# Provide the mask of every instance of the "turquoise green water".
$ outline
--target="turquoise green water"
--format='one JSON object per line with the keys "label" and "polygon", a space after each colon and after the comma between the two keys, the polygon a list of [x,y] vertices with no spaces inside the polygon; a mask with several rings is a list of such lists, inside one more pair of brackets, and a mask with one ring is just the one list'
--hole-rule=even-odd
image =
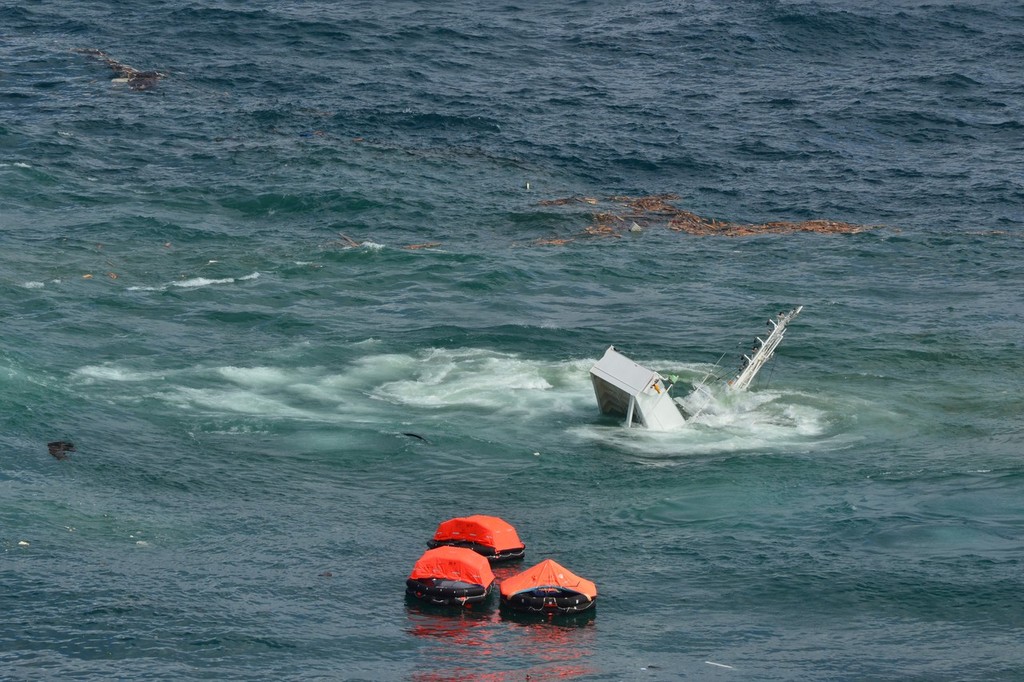
{"label": "turquoise green water", "polygon": [[[72,11],[54,4],[1,9],[0,140],[0,601],[0,658],[11,679],[730,679],[1018,679],[1022,545],[1021,232],[1019,10],[949,5],[843,8],[828,3],[630,8],[577,4],[556,10],[310,4],[199,7],[171,2],[147,8],[124,2]],[[530,564],[548,556],[599,585],[594,617],[570,624],[519,622],[494,608],[463,614],[428,612],[403,601],[404,580],[440,520],[475,513],[500,515],[518,528]],[[609,344],[688,385],[716,366],[731,371],[770,315],[806,306],[752,391],[720,402],[678,433],[631,430],[598,413],[587,371]],[[827,218],[878,227],[854,234],[772,234],[735,238],[675,233],[656,220],[613,238],[580,237],[596,209],[584,202],[552,207],[550,199],[670,193],[680,208],[738,223]],[[130,65],[167,73],[152,90],[133,91],[80,47],[95,47]],[[73,441],[69,460],[49,456],[47,442]]]}

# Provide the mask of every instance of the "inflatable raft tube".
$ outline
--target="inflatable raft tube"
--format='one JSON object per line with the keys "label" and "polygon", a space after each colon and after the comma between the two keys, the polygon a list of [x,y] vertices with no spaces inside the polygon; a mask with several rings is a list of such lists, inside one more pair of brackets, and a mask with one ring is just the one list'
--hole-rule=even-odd
{"label": "inflatable raft tube", "polygon": [[502,583],[500,589],[502,606],[518,611],[538,613],[561,614],[573,614],[589,610],[596,605],[597,591],[594,583],[578,576],[549,558]]}
{"label": "inflatable raft tube", "polygon": [[463,607],[485,602],[490,595],[495,579],[487,559],[473,551],[465,548],[444,546],[426,551],[416,563],[406,582],[406,595],[434,605]]}
{"label": "inflatable raft tube", "polygon": [[451,546],[469,549],[487,558],[490,562],[497,563],[522,559],[525,554],[525,544],[520,540],[514,527],[501,518],[483,515],[453,518],[443,522],[439,525],[433,537],[427,543],[429,547]]}

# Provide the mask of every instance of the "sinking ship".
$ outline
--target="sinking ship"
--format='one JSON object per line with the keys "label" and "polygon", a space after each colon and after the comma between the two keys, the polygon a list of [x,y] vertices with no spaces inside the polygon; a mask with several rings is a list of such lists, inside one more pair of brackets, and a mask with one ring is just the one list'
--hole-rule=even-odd
{"label": "sinking ship", "polygon": [[[696,385],[693,391],[683,397],[671,397],[675,381],[637,363],[618,351],[614,346],[609,346],[604,355],[589,371],[598,405],[602,413],[624,418],[627,428],[637,424],[651,430],[665,431],[682,427],[687,421],[696,417],[712,398],[707,377]],[[728,391],[745,391],[764,365],[770,360],[781,341],[790,322],[798,316],[804,306],[800,306],[787,312],[781,312],[774,318],[768,320],[769,333],[764,339],[757,337],[750,353],[742,355],[740,371],[725,383]]]}

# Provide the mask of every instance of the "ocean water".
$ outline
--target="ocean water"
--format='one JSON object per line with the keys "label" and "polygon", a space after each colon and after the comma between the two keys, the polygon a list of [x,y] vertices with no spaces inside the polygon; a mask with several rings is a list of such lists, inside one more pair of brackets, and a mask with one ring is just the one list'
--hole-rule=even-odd
{"label": "ocean water", "polygon": [[[1024,11],[1018,3],[782,1],[510,4],[385,2],[33,2],[0,5],[0,679],[592,680],[1018,680],[1024,678],[1024,304]],[[596,611],[577,621],[528,622],[492,608],[435,613],[404,600],[404,581],[440,520],[476,513],[502,516],[528,544],[525,564],[500,569],[499,579],[548,556],[598,584]],[[609,344],[687,385],[713,372],[729,374],[775,312],[805,306],[754,388],[721,400],[678,432],[633,430],[598,412],[587,372]],[[754,227],[740,235],[673,230],[669,214],[630,209],[628,197],[654,196],[707,219]],[[858,227],[827,232],[788,229],[811,219]],[[74,442],[66,460],[49,455],[48,442]],[[121,65],[161,74],[132,84]]]}

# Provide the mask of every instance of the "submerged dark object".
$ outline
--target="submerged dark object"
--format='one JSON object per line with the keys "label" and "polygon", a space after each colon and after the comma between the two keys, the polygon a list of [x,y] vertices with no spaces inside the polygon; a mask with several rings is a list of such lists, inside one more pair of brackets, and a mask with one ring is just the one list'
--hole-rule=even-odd
{"label": "submerged dark object", "polygon": [[427,542],[429,547],[452,546],[470,549],[485,557],[492,562],[508,561],[523,558],[525,551],[525,544],[520,540],[514,527],[501,518],[483,515],[455,518],[442,522],[438,527],[433,538]]}
{"label": "submerged dark object", "polygon": [[66,441],[55,441],[48,443],[49,454],[59,460],[65,460],[69,459],[69,455],[67,453],[77,451],[73,443]]}
{"label": "submerged dark object", "polygon": [[426,437],[416,433],[412,432],[403,432],[402,435],[408,437],[415,439],[428,443],[431,443]]}
{"label": "submerged dark object", "polygon": [[469,549],[457,547],[444,546],[426,551],[416,563],[406,583],[406,595],[433,605],[468,607],[486,601],[490,595],[495,577],[486,558]]}
{"label": "submerged dark object", "polygon": [[517,611],[552,614],[570,614],[582,612],[592,608],[596,604],[597,593],[596,584],[578,576],[551,559],[546,559],[540,563],[513,577],[503,581],[500,587],[501,605]]}
{"label": "submerged dark object", "polygon": [[73,50],[74,51],[100,60],[113,70],[116,76],[112,81],[126,83],[130,89],[139,91],[148,90],[154,87],[158,81],[167,75],[157,71],[141,71],[112,58],[103,51],[91,48]]}

